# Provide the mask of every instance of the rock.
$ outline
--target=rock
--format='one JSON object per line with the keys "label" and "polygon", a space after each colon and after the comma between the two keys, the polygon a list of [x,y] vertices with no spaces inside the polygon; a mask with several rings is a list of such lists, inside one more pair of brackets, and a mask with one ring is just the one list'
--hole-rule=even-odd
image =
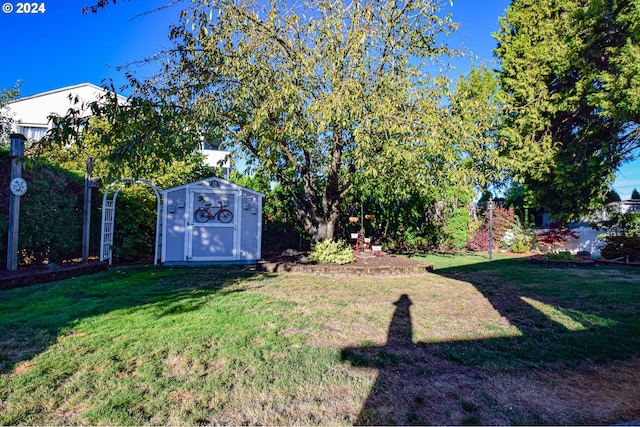
{"label": "rock", "polygon": [[49,263],[45,265],[45,268],[48,270],[56,270],[60,268],[60,265],[59,265],[55,263]]}
{"label": "rock", "polygon": [[284,256],[295,256],[300,255],[300,252],[294,249],[287,249],[282,252],[283,257]]}

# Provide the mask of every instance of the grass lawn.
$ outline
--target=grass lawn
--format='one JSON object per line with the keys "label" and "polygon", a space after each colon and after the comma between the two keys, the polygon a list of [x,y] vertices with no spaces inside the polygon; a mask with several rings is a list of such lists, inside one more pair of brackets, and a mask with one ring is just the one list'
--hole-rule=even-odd
{"label": "grass lawn", "polygon": [[435,273],[412,277],[362,277],[262,274],[227,268],[116,267],[106,273],[0,292],[0,424],[185,425],[210,424],[537,424],[608,424],[640,419],[640,270],[628,267],[555,268],[497,254],[491,263],[484,255],[425,256],[424,260],[435,265]]}

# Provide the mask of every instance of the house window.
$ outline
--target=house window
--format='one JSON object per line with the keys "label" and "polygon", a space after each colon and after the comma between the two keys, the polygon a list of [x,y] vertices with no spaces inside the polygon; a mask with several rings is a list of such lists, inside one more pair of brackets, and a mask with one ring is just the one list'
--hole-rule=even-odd
{"label": "house window", "polygon": [[207,140],[203,141],[203,149],[208,150],[220,150],[220,143],[216,141],[205,141]]}
{"label": "house window", "polygon": [[28,140],[32,140],[36,141],[42,139],[45,135],[48,130],[49,129],[45,127],[23,126],[21,128],[21,132]]}

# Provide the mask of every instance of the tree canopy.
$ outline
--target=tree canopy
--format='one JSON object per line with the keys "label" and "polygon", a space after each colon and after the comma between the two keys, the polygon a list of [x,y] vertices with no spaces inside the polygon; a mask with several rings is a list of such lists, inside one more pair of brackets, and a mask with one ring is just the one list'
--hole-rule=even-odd
{"label": "tree canopy", "polygon": [[[443,40],[456,26],[448,16],[443,16],[436,0],[397,1],[387,0],[377,2],[321,0],[298,1],[202,0],[182,10],[180,22],[172,27],[169,36],[173,45],[160,59],[161,69],[155,77],[142,80],[130,79],[140,106],[153,106],[146,110],[172,115],[173,122],[209,140],[215,140],[248,159],[250,167],[279,182],[295,203],[297,217],[314,241],[332,239],[340,212],[340,202],[353,187],[378,183],[384,191],[409,193],[408,188],[433,189],[443,170],[452,171],[458,159],[451,152],[443,130],[443,100],[447,98],[448,82],[443,61],[454,53]],[[150,138],[128,139],[116,148],[121,156],[149,153],[160,154]],[[128,118],[126,123],[146,132],[146,128]],[[196,138],[190,138],[191,144],[197,144]]]}
{"label": "tree canopy", "polygon": [[495,53],[500,59],[499,77],[505,111],[505,124],[501,135],[506,141],[504,154],[518,160],[518,176],[535,195],[537,202],[555,214],[579,214],[604,202],[615,172],[623,162],[632,159],[640,147],[639,129],[640,117],[640,8],[637,0],[519,0],[513,2],[500,22],[500,29],[495,35],[498,41]]}

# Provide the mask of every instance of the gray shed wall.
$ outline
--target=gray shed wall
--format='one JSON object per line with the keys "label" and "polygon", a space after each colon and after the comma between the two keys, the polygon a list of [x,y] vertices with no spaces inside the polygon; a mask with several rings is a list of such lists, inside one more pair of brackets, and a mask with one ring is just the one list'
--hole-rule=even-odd
{"label": "gray shed wall", "polygon": [[241,248],[240,259],[245,260],[255,260],[260,259],[261,255],[262,203],[262,198],[255,195],[255,194],[244,191],[242,192],[241,213],[240,246]]}
{"label": "gray shed wall", "polygon": [[[231,258],[243,262],[257,261],[261,256],[262,208],[262,197],[256,193],[219,181],[219,187],[213,188],[196,183],[164,191],[165,215],[163,226],[165,235],[163,241],[164,249],[162,262],[167,263],[192,263],[214,261],[222,261],[229,262]],[[198,207],[205,205],[198,199],[201,195],[216,208],[218,200],[226,200],[228,210],[232,210],[234,217],[230,224],[223,224],[215,220],[205,223],[195,223],[193,214]]]}
{"label": "gray shed wall", "polygon": [[165,218],[166,230],[165,251],[166,255],[164,261],[184,261],[186,252],[185,243],[186,224],[189,216],[188,211],[188,202],[186,189],[179,189],[174,191],[170,191],[166,193],[165,201],[167,214]]}

